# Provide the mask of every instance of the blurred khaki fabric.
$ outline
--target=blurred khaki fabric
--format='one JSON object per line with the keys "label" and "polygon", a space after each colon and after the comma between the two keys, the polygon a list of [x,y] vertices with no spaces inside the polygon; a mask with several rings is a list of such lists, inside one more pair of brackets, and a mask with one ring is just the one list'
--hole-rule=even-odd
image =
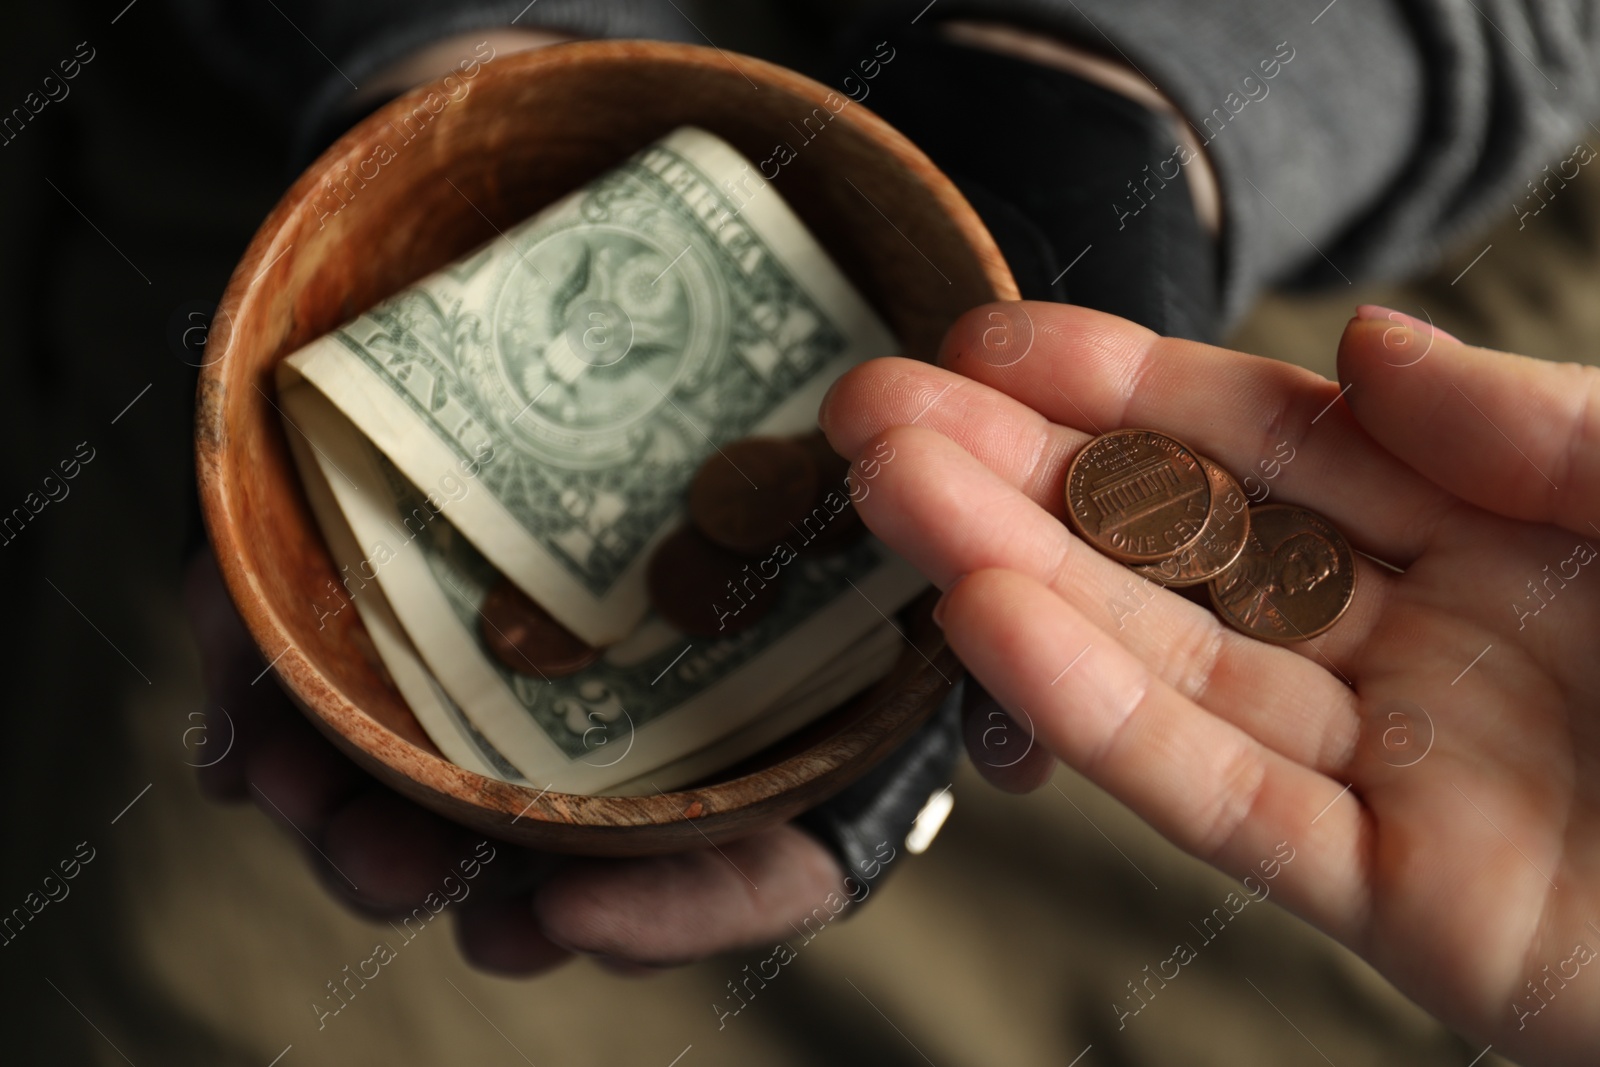
{"label": "blurred khaki fabric", "polygon": [[[9,156],[0,183],[7,204],[44,203],[62,237],[52,259],[18,262],[35,222],[9,216],[0,237],[6,284],[0,334],[8,348],[46,365],[16,396],[68,397],[4,430],[9,454],[27,457],[40,423],[68,426],[38,449],[90,435],[103,455],[48,526],[26,532],[39,572],[16,594],[40,605],[29,635],[13,636],[18,667],[2,757],[7,837],[6,910],[84,839],[97,851],[65,900],[49,906],[1,952],[5,1062],[124,1065],[529,1064],[575,1067],[930,1063],[939,1067],[1396,1063],[1464,1067],[1481,1051],[1438,1025],[1352,956],[1268,902],[1247,907],[1208,943],[1194,930],[1238,885],[1175,851],[1103,793],[1068,771],[1027,799],[996,794],[965,768],[954,784],[955,812],[927,855],[906,857],[860,915],[830,924],[722,1027],[714,1008],[772,949],[761,948],[643,980],[617,979],[586,961],[526,983],[477,975],[458,960],[448,917],[430,925],[321,1030],[312,1003],[394,931],[350,916],[326,895],[301,859],[302,843],[252,809],[213,806],[197,794],[182,737],[204,696],[177,598],[182,497],[147,473],[182,469],[189,407],[181,370],[158,345],[167,309],[200,294],[274,199],[269,132],[194,104],[183,125],[162,125],[161,108],[185,91],[182,64],[143,65],[137,50],[105,48],[106,57],[84,75],[106,80],[43,118],[82,126],[77,152]],[[1508,203],[1505,222],[1416,282],[1266,300],[1233,339],[1238,347],[1332,373],[1335,340],[1357,302],[1375,301],[1428,318],[1465,339],[1551,358],[1596,362],[1600,349],[1600,178],[1587,171],[1521,230]],[[1120,1029],[1115,1004],[1182,940],[1199,956]],[[81,36],[49,17],[36,38],[69,48]],[[105,229],[99,237],[57,200],[49,180]],[[168,302],[152,320],[133,263]],[[110,374],[105,390],[76,398],[68,384]],[[148,381],[159,386],[114,424],[110,417]],[[116,76],[148,92],[111,94]],[[104,248],[103,235],[128,252],[127,265]]]}

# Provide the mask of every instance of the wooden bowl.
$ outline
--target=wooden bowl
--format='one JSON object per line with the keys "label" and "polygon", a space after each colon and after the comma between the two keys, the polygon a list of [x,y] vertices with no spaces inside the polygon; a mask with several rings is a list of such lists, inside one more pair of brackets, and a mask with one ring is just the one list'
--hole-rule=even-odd
{"label": "wooden bowl", "polygon": [[935,707],[960,668],[927,618],[927,597],[902,615],[911,642],[889,678],[798,736],[705,784],[650,798],[554,794],[491,780],[448,763],[429,740],[388,678],[355,612],[340,613],[322,627],[313,605],[336,575],[298,480],[274,401],[274,364],[311,340],[491,238],[680,125],[697,124],[728,141],[774,178],[780,192],[904,343],[907,354],[930,359],[947,327],[962,311],[988,300],[1017,298],[1014,281],[991,237],[969,204],[917,148],[865,108],[785,68],[712,49],[654,42],[578,42],[494,59],[469,78],[460,75],[399,97],[348,132],[302,175],[262,224],[232,277],[214,318],[199,386],[196,437],[199,484],[205,518],[227,586],[250,631],[290,695],[338,746],[389,786],[442,815],[499,839],[572,854],[625,855],[672,851],[740,837],[786,820],[844,788],[911,735]]}

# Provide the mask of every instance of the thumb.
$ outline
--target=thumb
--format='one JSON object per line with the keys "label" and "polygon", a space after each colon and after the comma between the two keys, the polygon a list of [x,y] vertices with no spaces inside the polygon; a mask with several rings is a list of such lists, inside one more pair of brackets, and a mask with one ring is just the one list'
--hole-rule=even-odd
{"label": "thumb", "polygon": [[1573,363],[1552,363],[1471,346],[1402,313],[1368,305],[1347,325],[1338,354],[1339,378],[1346,386],[1345,400],[1365,431],[1404,462],[1460,498],[1507,517],[1557,524],[1583,534],[1600,533],[1600,369]]}

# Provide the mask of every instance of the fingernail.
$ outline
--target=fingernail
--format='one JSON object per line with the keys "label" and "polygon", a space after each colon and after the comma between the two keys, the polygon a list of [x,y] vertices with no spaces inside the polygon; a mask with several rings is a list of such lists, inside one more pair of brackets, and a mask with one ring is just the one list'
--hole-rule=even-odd
{"label": "fingernail", "polygon": [[1366,321],[1388,321],[1407,326],[1424,336],[1434,335],[1458,343],[1463,343],[1453,335],[1432,324],[1403,312],[1379,305],[1367,304],[1358,306],[1355,318]]}
{"label": "fingernail", "polygon": [[943,618],[946,606],[954,589],[965,579],[966,575],[961,575],[954,580],[944,591],[940,598],[933,608],[931,615],[933,622],[943,630]]}

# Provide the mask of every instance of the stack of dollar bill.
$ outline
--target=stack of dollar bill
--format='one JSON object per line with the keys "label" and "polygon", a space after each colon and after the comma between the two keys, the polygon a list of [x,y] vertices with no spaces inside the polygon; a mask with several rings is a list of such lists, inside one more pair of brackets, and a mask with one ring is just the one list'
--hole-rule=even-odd
{"label": "stack of dollar bill", "polygon": [[[644,573],[654,548],[683,522],[686,485],[705,459],[736,438],[810,430],[823,392],[850,365],[897,350],[894,339],[778,195],[735,150],[706,132],[686,126],[512,230],[290,356],[279,368],[280,409],[307,495],[340,574],[337,584],[309,592],[306,609],[322,619],[355,610],[398,690],[445,757],[474,772],[566,793],[645,793],[678,787],[732,765],[824,713],[888,672],[902,640],[888,619],[925,585],[913,570],[871,537],[834,556],[788,552],[781,600],[759,623],[731,636],[689,638],[650,609]],[[513,671],[487,652],[478,626],[485,596],[506,578],[573,634],[603,652],[592,664],[563,678]]]}

